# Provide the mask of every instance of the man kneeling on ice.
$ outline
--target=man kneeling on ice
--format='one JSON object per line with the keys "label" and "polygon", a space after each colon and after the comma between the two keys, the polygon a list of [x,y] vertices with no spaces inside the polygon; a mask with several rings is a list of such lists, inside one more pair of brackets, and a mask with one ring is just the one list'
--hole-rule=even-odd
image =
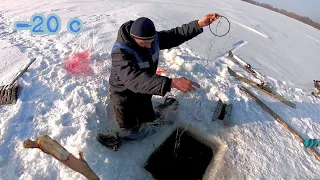
{"label": "man kneeling on ice", "polygon": [[118,32],[118,36],[112,50],[112,65],[111,74],[109,80],[111,97],[117,122],[122,130],[128,132],[129,136],[134,134],[139,131],[141,124],[154,121],[157,117],[152,104],[152,95],[158,95],[163,96],[173,88],[175,88],[185,93],[192,92],[201,86],[190,80],[183,77],[179,78],[170,78],[156,74],[159,56],[159,51],[163,49],[169,49],[178,46],[203,32],[203,27],[207,26],[218,19],[219,15],[214,13],[208,14],[199,20],[192,21],[179,27],[174,28],[170,30],[160,31],[156,31],[155,27],[152,21],[144,16],[134,21],[128,21],[121,26]]}

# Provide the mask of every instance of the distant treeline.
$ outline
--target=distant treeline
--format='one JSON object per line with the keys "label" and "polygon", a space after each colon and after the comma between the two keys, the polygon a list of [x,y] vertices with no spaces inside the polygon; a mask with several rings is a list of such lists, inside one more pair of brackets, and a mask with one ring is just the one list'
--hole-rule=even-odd
{"label": "distant treeline", "polygon": [[283,14],[287,16],[295,19],[311,26],[319,30],[320,30],[320,24],[311,20],[309,17],[301,16],[295,13],[286,11],[287,10],[275,8],[272,6],[268,4],[264,3],[260,3],[253,0],[241,0],[255,5],[257,5],[266,8],[279,13]]}

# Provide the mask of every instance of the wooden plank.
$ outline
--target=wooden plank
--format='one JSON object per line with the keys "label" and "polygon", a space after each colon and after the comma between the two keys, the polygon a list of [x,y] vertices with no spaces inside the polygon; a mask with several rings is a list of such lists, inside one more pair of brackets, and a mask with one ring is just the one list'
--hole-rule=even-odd
{"label": "wooden plank", "polygon": [[[259,99],[247,89],[246,88],[242,86],[238,86],[240,90],[244,92],[250,96],[258,105],[262,107],[263,111],[264,110],[277,120],[277,122],[278,122],[286,128],[290,133],[294,135],[297,140],[303,144],[304,138],[297,133],[289,124],[287,124],[285,120],[284,120],[278,115],[273,111]],[[310,152],[319,160],[320,160],[320,154],[312,147],[306,149]]]}
{"label": "wooden plank", "polygon": [[246,83],[268,95],[275,99],[276,99],[285,104],[293,108],[296,108],[296,104],[295,104],[292,102],[287,100],[283,97],[282,96],[277,94],[274,92],[266,90],[258,86],[255,82],[251,80],[241,76],[235,72],[230,68],[228,66],[228,71],[230,74],[231,75],[235,77],[241,81]]}

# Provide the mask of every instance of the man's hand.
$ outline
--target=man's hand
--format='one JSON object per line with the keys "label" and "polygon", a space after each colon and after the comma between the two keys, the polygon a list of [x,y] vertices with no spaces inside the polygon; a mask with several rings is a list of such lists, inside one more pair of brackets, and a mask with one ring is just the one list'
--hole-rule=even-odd
{"label": "man's hand", "polygon": [[200,88],[200,85],[190,80],[183,77],[181,78],[174,78],[172,79],[171,88],[175,88],[185,93],[194,91],[197,89],[195,88]]}
{"label": "man's hand", "polygon": [[208,14],[198,21],[199,26],[202,28],[209,25],[210,24],[214,21],[218,19],[219,17],[220,16],[216,13],[211,13],[213,14]]}

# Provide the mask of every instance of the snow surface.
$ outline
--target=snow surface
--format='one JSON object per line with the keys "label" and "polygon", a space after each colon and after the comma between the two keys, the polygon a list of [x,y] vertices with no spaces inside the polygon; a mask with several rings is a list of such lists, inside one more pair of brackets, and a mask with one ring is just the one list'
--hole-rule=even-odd
{"label": "snow surface", "polygon": [[[250,77],[226,55],[229,50],[264,75],[277,92],[297,104],[297,109],[293,109],[248,86],[262,100],[305,138],[320,138],[320,100],[310,95],[313,88],[312,80],[320,78],[320,31],[286,16],[237,0],[220,1],[216,0],[194,0],[122,1],[92,0],[80,1],[64,0],[50,1],[30,0],[26,1],[20,0],[13,1],[3,0],[0,5],[0,83],[7,84],[21,68],[32,58],[38,58],[18,81],[23,87],[16,105],[0,106],[0,179],[85,179],[82,175],[74,172],[50,156],[36,149],[24,149],[22,144],[25,139],[32,139],[47,134],[56,140],[72,154],[77,155],[80,150],[84,152],[84,158],[101,179],[152,179],[152,175],[144,169],[143,165],[149,156],[176,127],[169,126],[143,141],[124,144],[117,152],[113,152],[100,145],[94,138],[97,132],[105,132],[116,124],[106,119],[107,112],[105,107],[111,63],[110,51],[116,37],[119,26],[124,22],[143,16],[151,18],[155,23],[157,30],[169,29],[203,17],[206,13],[218,12],[231,20],[231,33],[223,38],[214,37],[206,26],[202,34],[178,47],[161,52],[160,67],[169,69],[164,75],[171,77],[186,77],[200,83],[201,89],[187,95],[173,89],[172,93],[180,98],[180,118],[177,124],[197,131],[203,137],[208,141],[220,144],[220,155],[216,158],[213,166],[207,169],[206,179],[320,179],[320,162],[311,154],[286,130],[237,87],[241,83],[228,74],[227,66]],[[34,13],[59,14],[63,25],[59,35],[31,35],[29,31],[16,31],[13,27],[15,21],[28,21]],[[91,65],[94,71],[91,76],[75,77],[67,74],[63,68],[63,62],[74,54],[88,50],[91,54]],[[211,119],[218,98],[233,104],[232,123],[228,128]],[[66,31],[66,24],[69,18],[79,17],[83,22],[84,30],[78,35],[72,35]],[[155,102],[161,101],[161,97],[155,97]]]}

